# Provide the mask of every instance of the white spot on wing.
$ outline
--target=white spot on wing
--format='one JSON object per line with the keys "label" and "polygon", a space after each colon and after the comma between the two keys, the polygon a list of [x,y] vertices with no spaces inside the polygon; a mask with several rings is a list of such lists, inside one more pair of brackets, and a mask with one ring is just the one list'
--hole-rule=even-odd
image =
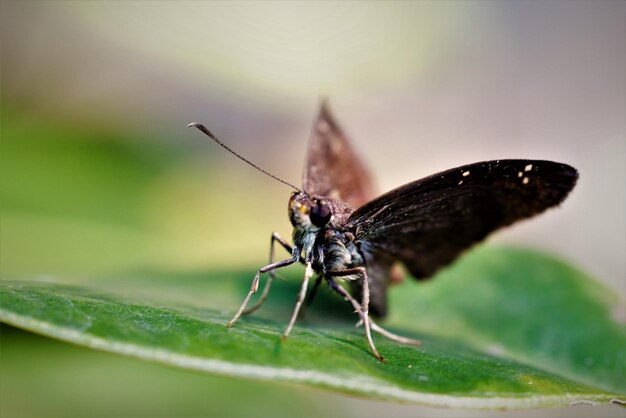
{"label": "white spot on wing", "polygon": [[528,164],[527,166],[526,164],[524,171],[528,171],[532,170],[533,166],[532,164]]}
{"label": "white spot on wing", "polygon": [[522,181],[524,185],[528,184],[529,183],[529,179],[528,177],[524,177]]}
{"label": "white spot on wing", "polygon": [[463,178],[464,177],[466,177],[470,175],[470,171],[469,170],[462,173]]}
{"label": "white spot on wing", "polygon": [[520,177],[520,179],[523,175],[523,172],[519,171],[521,172],[518,172],[518,177]]}
{"label": "white spot on wing", "polygon": [[464,180],[460,180],[458,183],[458,185],[462,185],[463,181]]}

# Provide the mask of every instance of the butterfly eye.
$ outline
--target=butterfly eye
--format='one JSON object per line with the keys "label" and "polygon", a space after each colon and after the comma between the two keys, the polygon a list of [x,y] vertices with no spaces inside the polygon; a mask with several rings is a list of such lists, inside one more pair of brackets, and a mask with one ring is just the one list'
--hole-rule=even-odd
{"label": "butterfly eye", "polygon": [[324,226],[329,222],[332,215],[331,210],[328,204],[323,202],[319,201],[311,208],[310,215],[310,219],[312,223],[316,226],[320,228]]}

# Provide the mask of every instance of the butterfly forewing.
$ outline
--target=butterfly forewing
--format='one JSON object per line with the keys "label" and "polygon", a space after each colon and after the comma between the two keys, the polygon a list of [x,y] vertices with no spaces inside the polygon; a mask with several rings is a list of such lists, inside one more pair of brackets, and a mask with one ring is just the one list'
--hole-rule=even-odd
{"label": "butterfly forewing", "polygon": [[[369,173],[350,144],[346,136],[333,117],[325,103],[323,103],[313,127],[303,171],[303,189],[310,195],[327,197],[340,200],[347,203],[354,208],[358,208],[375,197],[374,188]],[[367,255],[365,262],[367,268],[371,291],[370,308],[372,313],[377,316],[385,316],[387,309],[387,289],[390,281],[401,281],[403,277],[400,271],[393,266],[393,259],[384,254],[373,251]],[[352,294],[361,300],[361,288],[359,282],[351,282]]]}
{"label": "butterfly forewing", "polygon": [[545,161],[519,160],[500,160],[477,163],[442,172],[397,188],[364,205],[351,215],[348,222],[354,228],[357,241],[364,252],[383,252],[402,261],[414,277],[420,279],[429,277],[438,269],[454,260],[464,249],[481,240],[494,230],[532,216],[560,203],[574,186],[577,179],[577,171],[568,165]]}
{"label": "butterfly forewing", "polygon": [[323,103],[311,134],[303,172],[303,189],[307,194],[337,199],[350,204],[353,208],[357,208],[374,197],[374,192],[369,174],[350,145],[346,137],[328,110],[327,106]]}

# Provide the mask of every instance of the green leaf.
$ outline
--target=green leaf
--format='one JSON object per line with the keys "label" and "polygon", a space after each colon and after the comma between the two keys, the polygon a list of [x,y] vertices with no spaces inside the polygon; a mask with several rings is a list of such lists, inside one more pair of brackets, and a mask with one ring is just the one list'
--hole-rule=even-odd
{"label": "green leaf", "polygon": [[519,250],[485,249],[473,252],[428,284],[405,283],[391,292],[392,313],[389,323],[395,332],[424,340],[421,348],[399,345],[376,335],[376,345],[389,362],[380,364],[370,353],[361,329],[355,329],[350,309],[337,297],[324,290],[286,342],[279,341],[299,285],[296,276],[275,284],[267,304],[256,315],[244,318],[231,329],[224,327],[249,286],[252,271],[185,274],[147,273],[100,281],[97,288],[74,287],[56,283],[4,282],[0,288],[1,318],[4,322],[49,336],[95,348],[184,368],[220,374],[268,380],[296,382],[371,397],[415,402],[430,405],[478,408],[510,408],[563,406],[578,402],[608,403],[623,396],[626,336],[624,326],[612,317],[625,306],[607,290],[566,265],[545,256]]}
{"label": "green leaf", "polygon": [[401,307],[390,319],[399,326],[410,326],[438,336],[470,342],[475,346],[502,354],[562,375],[612,391],[626,393],[626,304],[618,295],[579,271],[564,263],[533,251],[501,248],[483,248],[440,274],[436,280],[421,287],[418,292],[395,292],[394,303]]}

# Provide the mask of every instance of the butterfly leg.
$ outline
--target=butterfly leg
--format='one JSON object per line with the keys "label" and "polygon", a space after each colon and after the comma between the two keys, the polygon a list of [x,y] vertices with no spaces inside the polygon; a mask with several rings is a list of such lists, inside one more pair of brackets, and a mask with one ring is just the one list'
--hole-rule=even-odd
{"label": "butterfly leg", "polygon": [[290,265],[298,261],[300,257],[300,254],[294,250],[292,258],[284,260],[274,263],[272,263],[260,269],[256,274],[252,282],[251,288],[247,295],[242,304],[234,316],[226,326],[230,328],[239,318],[242,314],[248,303],[253,294],[257,292],[259,284],[260,275],[267,272]]}
{"label": "butterfly leg", "polygon": [[329,283],[333,289],[339,293],[352,304],[355,310],[359,314],[364,325],[366,337],[371,350],[375,357],[381,361],[385,360],[378,352],[372,339],[370,326],[372,322],[369,316],[369,303],[370,299],[369,282],[366,269],[363,267],[356,267],[339,271],[327,272],[328,275],[337,277],[353,275],[360,275],[363,281],[362,294],[362,302],[360,306],[343,288],[338,285],[331,279]]}
{"label": "butterfly leg", "polygon": [[312,288],[311,291],[307,297],[305,303],[305,308],[306,308],[311,305],[317,293],[318,288],[321,283],[323,276],[319,275],[316,279]]}
{"label": "butterfly leg", "polygon": [[[369,320],[372,330],[386,337],[391,340],[407,345],[420,346],[422,342],[418,340],[400,336],[389,331],[381,327],[370,317]],[[343,288],[336,283],[332,278],[327,278],[330,288],[338,293],[347,301],[351,304],[360,317],[360,323],[364,323],[365,317],[358,302]]]}
{"label": "butterfly leg", "polygon": [[288,325],[285,331],[281,337],[283,341],[288,337],[294,325],[296,320],[303,301],[304,301],[306,294],[308,283],[313,274],[313,270],[312,265],[309,260],[306,264],[304,278],[301,287],[300,291],[297,296],[296,303],[295,307]]}
{"label": "butterfly leg", "polygon": [[[420,340],[404,337],[391,332],[379,326],[370,316],[369,320],[371,327],[372,331],[376,332],[380,334],[393,341],[398,342],[402,344],[416,346],[421,346],[421,342]],[[354,306],[358,306],[358,302],[344,289],[340,288],[343,293],[339,292],[340,294]],[[361,312],[357,312],[361,315],[361,320],[357,323],[357,327],[363,324],[363,316]],[[334,284],[335,286],[339,287],[335,282]]]}
{"label": "butterfly leg", "polygon": [[[244,315],[250,314],[260,308],[265,301],[269,292],[272,283],[276,276],[275,271],[271,270],[268,278],[265,285],[260,298],[253,306],[243,310],[241,314]],[[279,234],[277,232],[273,232],[271,238],[270,250],[269,259],[269,264],[274,263],[275,247],[276,242],[280,243],[281,245],[287,252],[292,253],[293,249],[291,245]]]}
{"label": "butterfly leg", "polygon": [[402,344],[416,346],[421,346],[421,341],[419,340],[400,336],[389,331],[379,326],[370,318],[371,326],[372,330],[380,334],[393,341],[398,342]]}

